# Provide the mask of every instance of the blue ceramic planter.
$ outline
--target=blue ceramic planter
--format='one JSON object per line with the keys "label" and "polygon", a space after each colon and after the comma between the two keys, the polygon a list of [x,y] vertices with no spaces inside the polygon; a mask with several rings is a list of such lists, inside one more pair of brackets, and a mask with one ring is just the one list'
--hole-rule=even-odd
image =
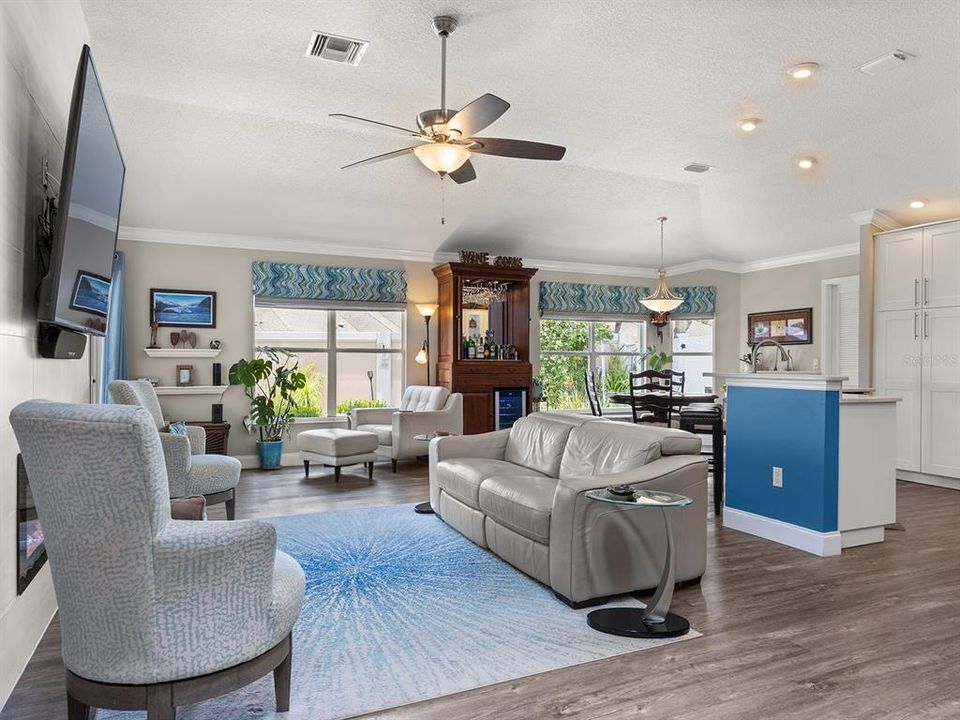
{"label": "blue ceramic planter", "polygon": [[280,467],[284,441],[278,440],[276,441],[261,441],[257,442],[257,446],[261,469],[276,469]]}

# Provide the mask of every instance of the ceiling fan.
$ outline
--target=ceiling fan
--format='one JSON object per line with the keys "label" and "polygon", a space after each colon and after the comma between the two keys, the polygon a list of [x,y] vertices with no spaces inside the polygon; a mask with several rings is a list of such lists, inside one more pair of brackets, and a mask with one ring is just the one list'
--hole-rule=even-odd
{"label": "ceiling fan", "polygon": [[457,20],[449,16],[438,16],[433,19],[433,28],[441,39],[441,108],[422,111],[417,116],[418,131],[342,113],[333,113],[330,117],[373,125],[415,138],[420,144],[375,156],[346,165],[342,169],[352,168],[413,154],[429,169],[443,176],[448,175],[459,185],[476,179],[476,173],[470,159],[472,153],[538,160],[559,160],[565,155],[565,147],[550,144],[511,139],[479,137],[474,136],[501,117],[511,105],[493,94],[484,94],[459,110],[449,109],[446,104],[446,51],[447,39],[457,28]]}

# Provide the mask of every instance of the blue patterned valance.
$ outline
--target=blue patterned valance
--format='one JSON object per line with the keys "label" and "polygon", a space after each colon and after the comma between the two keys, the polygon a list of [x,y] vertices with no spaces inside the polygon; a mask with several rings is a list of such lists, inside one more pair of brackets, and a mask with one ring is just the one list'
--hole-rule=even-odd
{"label": "blue patterned valance", "polygon": [[[641,287],[544,281],[539,284],[540,292],[539,306],[541,314],[564,315],[593,315],[614,316],[649,315],[650,311],[641,304],[641,300],[649,293],[649,289]],[[691,286],[687,287],[672,287],[673,292],[685,298],[684,302],[677,310],[670,313],[672,317],[687,315],[714,315],[716,305],[716,288],[712,286]]]}
{"label": "blue patterned valance", "polygon": [[319,301],[338,301],[384,303],[406,303],[407,288],[405,271],[369,268],[323,266],[303,264],[257,261],[253,263],[253,291],[255,296],[292,299],[307,299]]}

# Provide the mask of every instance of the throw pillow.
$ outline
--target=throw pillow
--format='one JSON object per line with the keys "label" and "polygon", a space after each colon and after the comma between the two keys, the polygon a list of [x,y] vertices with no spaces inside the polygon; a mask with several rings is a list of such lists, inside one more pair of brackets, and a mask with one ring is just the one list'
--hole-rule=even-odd
{"label": "throw pillow", "polygon": [[172,434],[187,436],[187,424],[183,421],[169,423],[168,431]]}

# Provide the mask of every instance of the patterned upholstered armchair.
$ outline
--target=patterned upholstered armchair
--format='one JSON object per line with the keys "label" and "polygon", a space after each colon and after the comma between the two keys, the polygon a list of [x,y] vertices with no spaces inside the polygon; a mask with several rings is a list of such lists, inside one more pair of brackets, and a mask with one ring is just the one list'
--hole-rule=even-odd
{"label": "patterned upholstered armchair", "polygon": [[239,481],[241,466],[237,459],[223,455],[205,455],[205,432],[201,427],[187,426],[187,436],[169,433],[156,392],[152,385],[146,381],[115,380],[107,387],[114,403],[126,405],[139,405],[147,410],[159,434],[165,460],[170,487],[170,498],[176,498],[194,495],[203,495],[208,505],[224,502],[228,519],[235,519],[235,489]]}
{"label": "patterned upholstered armchair", "polygon": [[349,415],[351,428],[376,434],[378,438],[377,455],[391,458],[393,471],[396,472],[398,460],[427,456],[428,444],[414,440],[416,436],[441,431],[456,435],[463,434],[463,417],[462,394],[452,393],[443,386],[408,386],[404,391],[399,408],[354,408]]}
{"label": "patterned upholstered armchair", "polygon": [[152,417],[141,407],[66,404],[32,400],[17,406],[10,415],[44,532],[59,608],[70,720],[87,720],[90,708],[146,709],[148,720],[173,720],[177,704],[190,704],[234,690],[273,670],[278,712],[290,706],[291,632],[302,606],[305,576],[296,561],[276,549],[275,528],[259,521],[212,522],[171,520],[163,450]]}

